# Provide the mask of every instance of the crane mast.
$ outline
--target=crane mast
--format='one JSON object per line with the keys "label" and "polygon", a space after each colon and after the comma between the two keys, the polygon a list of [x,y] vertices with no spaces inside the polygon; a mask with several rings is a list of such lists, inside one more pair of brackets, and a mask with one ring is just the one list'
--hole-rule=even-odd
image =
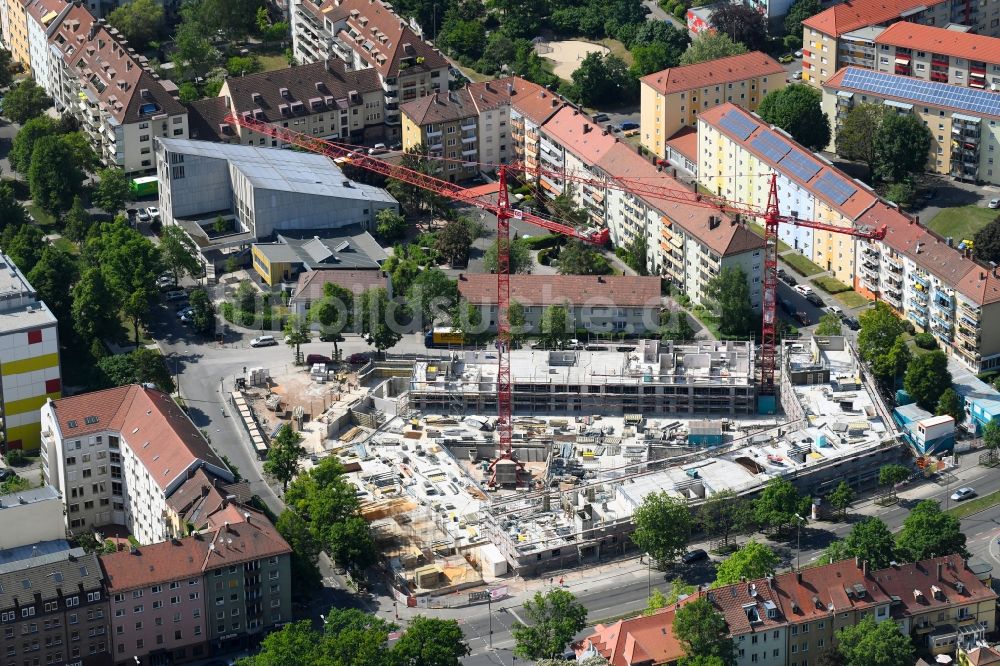
{"label": "crane mast", "polygon": [[768,200],[764,210],[717,196],[654,184],[649,181],[625,176],[594,177],[553,171],[521,163],[497,164],[499,190],[496,203],[446,180],[364,154],[364,148],[341,142],[318,138],[253,118],[250,114],[231,114],[224,118],[226,122],[304,149],[336,159],[347,158],[351,165],[402,181],[494,214],[497,219],[497,355],[498,455],[491,463],[490,487],[497,484],[496,466],[501,461],[512,461],[519,481],[523,464],[517,461],[512,446],[512,387],[510,371],[511,334],[509,317],[510,291],[510,219],[517,218],[557,233],[595,244],[606,244],[609,238],[608,228],[589,232],[510,207],[507,182],[512,171],[585,184],[597,188],[618,190],[642,197],[646,196],[713,209],[725,214],[762,219],[764,229],[764,267],[762,279],[762,326],[759,394],[773,409],[776,394],[775,377],[777,366],[777,248],[779,227],[783,224],[847,235],[857,238],[880,240],[886,236],[886,226],[875,229],[864,227],[849,228],[780,214],[776,174],[771,173]]}

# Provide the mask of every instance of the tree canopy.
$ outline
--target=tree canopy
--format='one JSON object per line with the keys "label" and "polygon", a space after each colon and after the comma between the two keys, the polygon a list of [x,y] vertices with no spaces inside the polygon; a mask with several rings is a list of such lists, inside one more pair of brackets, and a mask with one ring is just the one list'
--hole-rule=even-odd
{"label": "tree canopy", "polygon": [[965,547],[966,537],[957,518],[941,511],[939,503],[934,500],[923,500],[916,505],[904,521],[902,530],[898,534],[896,540],[898,553],[905,561],[917,561],[956,553],[968,558],[968,552]]}
{"label": "tree canopy", "polygon": [[361,293],[361,329],[368,342],[379,351],[383,351],[395,345],[402,338],[401,329],[395,315],[406,307],[390,299],[385,288],[379,287],[373,287]]}
{"label": "tree canopy", "polygon": [[920,406],[929,411],[934,411],[942,394],[952,385],[952,377],[948,367],[947,357],[943,351],[935,350],[914,358],[907,368],[904,380],[904,387],[907,392]]}
{"label": "tree canopy", "polygon": [[130,195],[129,182],[121,168],[106,168],[98,171],[98,181],[92,197],[93,203],[108,212],[113,214],[119,212],[124,206]]}
{"label": "tree canopy", "polygon": [[564,87],[563,92],[570,98],[585,106],[596,107],[612,103],[619,104],[636,99],[638,94],[638,83],[628,66],[619,56],[610,53],[590,52],[572,74],[572,84]]}
{"label": "tree canopy", "polygon": [[[534,263],[531,255],[531,251],[526,242],[522,239],[514,239],[510,241],[509,250],[509,271],[511,274],[520,273],[529,273]],[[486,250],[484,258],[484,265],[487,272],[493,273],[497,272],[497,245],[498,241],[494,240]]]}
{"label": "tree canopy", "polygon": [[727,666],[731,666],[735,660],[734,646],[729,634],[728,626],[724,618],[705,596],[684,604],[676,611],[672,629],[674,636],[680,643],[689,659],[697,657],[704,658],[714,657],[720,660]]}
{"label": "tree canopy", "polygon": [[[1000,264],[1000,215],[977,232],[973,238],[974,242],[974,246],[973,251],[976,258],[981,261],[987,262],[991,261]],[[15,147],[17,143],[17,138],[15,138]],[[11,154],[13,157],[13,149]]]}
{"label": "tree canopy", "polygon": [[23,124],[27,121],[40,115],[53,103],[47,96],[44,90],[31,79],[24,79],[19,83],[13,85],[4,96],[3,105],[3,115],[18,124]]}
{"label": "tree canopy", "polygon": [[139,347],[132,352],[104,357],[98,361],[99,370],[106,386],[122,386],[130,384],[137,384],[152,383],[162,391],[170,393],[175,389],[171,374],[167,369],[163,355],[158,350]]}
{"label": "tree canopy", "polygon": [[840,319],[836,314],[830,313],[821,315],[819,323],[815,331],[815,335],[827,336],[836,336],[841,334],[842,330],[842,325]]}
{"label": "tree canopy", "polygon": [[962,424],[966,416],[962,399],[954,389],[949,387],[942,392],[938,400],[935,411],[935,415],[947,415],[952,416],[955,420],[956,425]]}
{"label": "tree canopy", "polygon": [[267,457],[263,466],[264,473],[281,483],[283,491],[287,491],[289,482],[297,475],[301,467],[301,462],[307,452],[301,444],[303,439],[302,435],[292,429],[291,425],[286,423],[280,428],[268,447]]}
{"label": "tree canopy", "polygon": [[719,316],[719,331],[726,336],[742,337],[749,335],[753,327],[753,313],[746,273],[740,267],[726,266],[705,285],[704,292],[707,299],[711,302],[714,312]]}
{"label": "tree canopy", "polygon": [[546,593],[536,592],[535,596],[523,602],[523,613],[524,623],[518,623],[511,627],[511,631],[516,642],[515,654],[523,659],[553,658],[560,655],[576,634],[586,626],[587,612],[586,608],[578,602],[572,593],[561,589],[553,589]]}
{"label": "tree canopy", "polygon": [[719,33],[726,35],[734,42],[741,43],[750,51],[761,51],[767,49],[768,33],[765,17],[758,11],[749,5],[736,2],[722,5],[714,10],[709,21],[711,27]]}
{"label": "tree canopy", "polygon": [[755,502],[755,518],[759,525],[780,529],[796,521],[796,514],[803,516],[807,514],[809,498],[802,498],[789,480],[782,478],[771,478]]}
{"label": "tree canopy", "polygon": [[634,511],[633,518],[635,529],[630,538],[636,545],[660,562],[670,562],[685,552],[693,524],[693,520],[690,511],[684,502],[664,492],[657,492],[646,495],[641,505]]}
{"label": "tree canopy", "polygon": [[558,264],[558,273],[565,275],[605,275],[612,272],[612,268],[604,255],[592,246],[577,239],[570,239],[559,253]]}
{"label": "tree canopy", "polygon": [[43,136],[36,141],[33,147],[30,167],[28,171],[28,178],[32,200],[50,213],[56,213],[70,209],[74,196],[80,191],[84,176],[76,161],[68,155],[67,144],[62,136]]}
{"label": "tree canopy", "polygon": [[697,521],[706,534],[723,538],[723,548],[728,548],[730,537],[734,534],[740,533],[750,527],[753,522],[753,506],[750,501],[737,495],[735,491],[727,489],[710,495],[700,507],[697,516]]}
{"label": "tree canopy", "polygon": [[892,181],[900,181],[911,174],[922,172],[926,166],[933,136],[927,126],[915,115],[908,113],[898,113],[890,112],[883,117],[881,126],[876,136],[875,150],[878,157],[877,173],[880,178]]}
{"label": "tree canopy", "polygon": [[747,52],[747,48],[742,44],[734,42],[728,35],[720,32],[703,31],[697,35],[680,58],[680,65],[690,65],[734,55],[739,55]]}
{"label": "tree canopy", "polygon": [[844,541],[850,555],[868,562],[871,569],[880,569],[888,567],[890,562],[895,560],[895,543],[892,534],[884,522],[875,517],[870,517],[854,525],[854,526]]}
{"label": "tree canopy", "polygon": [[872,614],[867,614],[857,624],[840,629],[837,633],[837,649],[844,659],[844,666],[911,666],[914,662],[915,650],[909,637],[901,633],[898,625],[891,621],[876,623]]}
{"label": "tree canopy", "polygon": [[141,51],[145,49],[151,40],[155,39],[164,27],[165,17],[163,6],[152,0],[134,0],[128,4],[124,4],[113,11],[108,15],[108,22],[122,32],[131,46]]}
{"label": "tree canopy", "polygon": [[712,586],[719,587],[739,582],[741,580],[751,580],[773,575],[780,561],[776,553],[769,547],[754,540],[750,540],[725,560],[717,567],[716,578]]}
{"label": "tree canopy", "polygon": [[789,9],[784,19],[784,27],[787,34],[797,36],[801,42],[802,31],[802,21],[813,16],[822,10],[820,0],[796,0]]}
{"label": "tree canopy", "polygon": [[812,86],[801,84],[791,84],[785,87],[774,90],[766,95],[761,102],[757,111],[762,119],[785,130],[798,142],[815,151],[824,149],[830,142],[831,137],[830,120],[821,108],[821,92]]}

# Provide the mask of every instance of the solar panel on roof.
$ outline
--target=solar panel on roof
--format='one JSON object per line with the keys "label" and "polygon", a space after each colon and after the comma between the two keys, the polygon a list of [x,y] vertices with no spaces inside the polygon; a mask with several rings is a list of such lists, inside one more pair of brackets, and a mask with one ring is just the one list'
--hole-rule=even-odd
{"label": "solar panel on roof", "polygon": [[958,108],[985,115],[1000,116],[1000,93],[893,75],[881,72],[849,68],[844,75],[841,86],[847,88],[939,106],[953,108]]}
{"label": "solar panel on roof", "polygon": [[750,143],[753,148],[766,159],[776,163],[791,150],[791,145],[777,136],[773,131],[767,130],[762,130]]}
{"label": "solar panel on roof", "polygon": [[742,115],[739,111],[732,110],[723,115],[718,124],[728,132],[735,136],[740,140],[745,140],[753,131],[757,126],[754,122]]}
{"label": "solar panel on roof", "polygon": [[815,184],[815,189],[831,201],[836,205],[841,205],[857,191],[858,189],[834,174],[827,172],[820,177]]}
{"label": "solar panel on roof", "polygon": [[820,166],[816,161],[809,158],[801,152],[793,150],[783,157],[779,164],[780,168],[785,171],[804,182],[809,181],[820,170]]}

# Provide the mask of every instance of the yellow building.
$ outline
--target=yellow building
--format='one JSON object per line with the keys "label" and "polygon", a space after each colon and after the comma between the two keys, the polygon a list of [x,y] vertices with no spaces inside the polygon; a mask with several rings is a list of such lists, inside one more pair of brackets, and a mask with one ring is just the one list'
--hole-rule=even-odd
{"label": "yellow building", "polygon": [[48,398],[57,399],[61,397],[61,379],[57,320],[9,257],[0,253],[0,289],[6,295],[0,307],[0,399],[2,403],[2,413],[3,451],[17,449],[31,452],[38,451],[40,444],[40,409]]}
{"label": "yellow building", "polygon": [[409,150],[423,144],[432,157],[443,157],[447,160],[441,168],[440,176],[452,182],[464,181],[478,174],[479,137],[478,126],[479,112],[468,88],[429,95],[401,104],[403,150]]}
{"label": "yellow building", "polygon": [[10,37],[9,48],[13,61],[21,64],[27,72],[31,67],[26,7],[22,0],[7,0],[7,8]]}
{"label": "yellow building", "polygon": [[666,158],[666,142],[680,129],[695,124],[698,114],[707,109],[726,102],[731,102],[752,111],[756,110],[765,94],[786,86],[785,72],[781,64],[766,54],[758,51],[697,64],[670,68],[646,76],[641,79],[641,144],[660,158]]}

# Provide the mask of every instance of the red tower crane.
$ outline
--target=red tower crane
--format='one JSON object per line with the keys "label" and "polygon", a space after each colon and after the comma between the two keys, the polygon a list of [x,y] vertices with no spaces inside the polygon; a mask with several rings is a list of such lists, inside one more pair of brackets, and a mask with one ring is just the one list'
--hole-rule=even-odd
{"label": "red tower crane", "polygon": [[491,487],[495,483],[497,463],[503,460],[517,462],[512,449],[512,388],[510,374],[509,270],[510,218],[520,219],[548,230],[595,244],[605,244],[610,236],[607,228],[589,234],[570,226],[510,207],[506,183],[510,171],[574,182],[602,189],[614,189],[634,194],[710,208],[739,218],[750,217],[762,219],[764,228],[763,320],[761,346],[761,372],[757,395],[775,397],[776,344],[777,250],[779,224],[787,224],[866,239],[883,239],[887,228],[848,228],[779,214],[776,174],[772,174],[767,205],[764,210],[717,196],[657,185],[642,179],[619,176],[602,179],[548,170],[519,163],[498,165],[499,192],[496,204],[482,198],[482,196],[443,179],[366,155],[362,147],[315,137],[260,121],[247,114],[238,116],[230,114],[224,121],[305,150],[322,154],[335,159],[347,158],[352,165],[429,190],[453,200],[475,206],[496,216],[498,240],[497,265],[498,289],[497,307],[498,355],[498,457],[491,462]]}

